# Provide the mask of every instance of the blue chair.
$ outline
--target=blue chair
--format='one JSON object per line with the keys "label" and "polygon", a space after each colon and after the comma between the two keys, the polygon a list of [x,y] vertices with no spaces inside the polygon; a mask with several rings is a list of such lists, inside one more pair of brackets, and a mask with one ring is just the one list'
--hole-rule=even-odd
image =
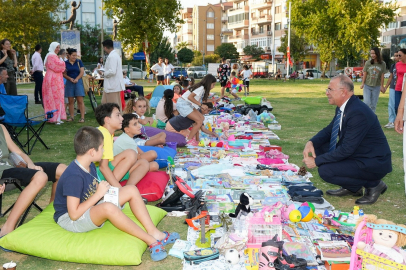
{"label": "blue chair", "polygon": [[[41,142],[47,150],[49,148],[40,137],[40,136],[46,122],[53,117],[53,113],[57,111],[57,110],[50,111],[44,114],[28,118],[28,95],[18,95],[16,96],[0,94],[0,105],[5,112],[4,119],[0,121],[7,129],[12,139],[27,155],[30,155],[37,141]],[[25,133],[26,130],[26,139],[22,140],[21,135]]]}

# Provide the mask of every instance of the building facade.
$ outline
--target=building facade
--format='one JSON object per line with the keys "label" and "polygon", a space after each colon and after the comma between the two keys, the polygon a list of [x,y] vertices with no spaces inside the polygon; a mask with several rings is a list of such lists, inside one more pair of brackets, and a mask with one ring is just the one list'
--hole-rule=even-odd
{"label": "building facade", "polygon": [[[81,5],[79,9],[77,9],[77,14],[75,23],[83,25],[87,23],[92,26],[97,26],[101,27],[102,23],[104,28],[108,35],[112,35],[113,25],[112,19],[109,19],[105,13],[103,19],[103,23],[102,22],[102,0],[82,0]],[[58,13],[60,20],[67,20],[71,15],[71,0],[66,0],[66,2],[70,7],[64,11]]]}
{"label": "building facade", "polygon": [[178,32],[176,33],[174,42],[175,44],[183,42],[187,42],[189,44],[186,48],[193,50],[193,20],[192,18],[193,8],[185,8],[181,10],[181,14],[180,15],[184,22],[184,24],[179,24],[178,27]]}
{"label": "building facade", "polygon": [[399,8],[397,12],[399,15],[394,22],[390,23],[387,27],[383,27],[381,31],[381,44],[385,48],[390,49],[390,54],[392,58],[395,51],[401,48],[406,48],[406,0],[401,0],[403,1],[398,1]]}

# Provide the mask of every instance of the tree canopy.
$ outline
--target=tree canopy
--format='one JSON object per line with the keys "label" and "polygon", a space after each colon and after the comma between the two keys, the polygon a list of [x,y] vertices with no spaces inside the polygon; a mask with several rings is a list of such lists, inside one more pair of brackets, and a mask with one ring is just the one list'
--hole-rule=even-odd
{"label": "tree canopy", "polygon": [[[95,26],[90,25],[87,23],[84,25],[77,24],[77,28],[81,33],[81,50],[82,58],[81,56],[82,61],[87,62],[97,62],[101,54],[101,29],[99,25]],[[104,36],[107,37],[106,31],[104,31]]]}
{"label": "tree canopy", "polygon": [[[211,54],[209,55],[205,55],[204,59],[204,63],[206,64],[211,63],[219,63],[220,59],[220,56],[216,54]],[[193,62],[192,60],[192,65],[195,66],[199,66],[203,65],[203,56],[201,55],[197,56],[195,56]]]}
{"label": "tree canopy", "polygon": [[178,15],[182,6],[178,0],[139,0],[135,1],[131,0],[103,0],[107,14],[111,14],[111,16],[117,18],[118,22],[118,34],[117,39],[121,41],[124,48],[132,47],[135,53],[144,48],[142,47],[143,43],[147,40],[150,48],[150,53],[161,41],[165,30],[173,32],[177,30],[176,24],[182,24],[183,22]]}
{"label": "tree canopy", "polygon": [[[306,46],[308,46],[308,45],[304,37],[298,36],[294,30],[291,30],[290,45],[290,53],[292,60],[293,58],[292,62],[295,61],[301,61],[306,56],[307,52]],[[281,38],[281,45],[278,49],[278,51],[284,53],[285,57],[287,57],[288,37],[288,32],[289,31],[285,30],[285,34],[286,35]]]}
{"label": "tree canopy", "polygon": [[292,4],[292,25],[299,36],[305,36],[309,44],[315,45],[317,51],[319,52],[321,61],[326,62],[332,61],[334,57],[340,59],[346,57],[348,52],[361,53],[362,57],[366,59],[371,47],[379,45],[378,40],[380,26],[388,24],[394,20],[397,7],[395,3],[383,3],[379,1],[371,0],[341,0],[337,1],[315,0],[301,1],[303,0],[290,0]]}
{"label": "tree canopy", "polygon": [[155,48],[153,52],[151,53],[150,58],[151,63],[154,62],[158,62],[158,58],[160,57],[164,58],[168,58],[171,63],[175,60],[175,56],[174,55],[175,53],[172,48],[170,43],[169,42],[168,37],[164,37],[161,41]]}
{"label": "tree canopy", "polygon": [[177,43],[176,48],[178,51],[184,48],[187,48],[190,44],[188,42],[184,41],[185,42],[181,42]]}
{"label": "tree canopy", "polygon": [[248,45],[242,49],[245,55],[250,55],[251,57],[255,59],[260,57],[261,55],[265,53],[265,52],[262,47],[260,47],[256,45]]}
{"label": "tree canopy", "polygon": [[178,56],[178,60],[183,63],[191,63],[193,60],[195,56],[192,50],[191,50],[187,48],[182,48],[182,49],[178,51],[177,56]]}
{"label": "tree canopy", "polygon": [[50,42],[56,37],[57,29],[59,29],[59,19],[56,15],[56,12],[60,9],[64,7],[65,0],[54,0],[50,1],[36,0],[32,0],[28,1],[24,0],[4,0],[0,2],[0,35],[1,37],[10,39],[16,49],[26,55],[26,66],[28,63],[28,54],[33,51],[35,45],[45,41],[46,42]]}
{"label": "tree canopy", "polygon": [[237,48],[233,45],[235,44],[227,43],[223,43],[215,49],[214,53],[218,55],[222,58],[231,59],[238,59],[239,57],[239,53],[237,52]]}

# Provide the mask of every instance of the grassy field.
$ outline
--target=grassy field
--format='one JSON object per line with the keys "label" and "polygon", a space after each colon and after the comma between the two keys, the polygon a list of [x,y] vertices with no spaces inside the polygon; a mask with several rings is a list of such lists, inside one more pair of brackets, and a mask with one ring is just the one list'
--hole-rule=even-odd
{"label": "grassy field", "polygon": [[[322,80],[287,82],[263,80],[252,80],[250,95],[261,95],[267,97],[271,102],[274,108],[273,112],[283,129],[276,132],[281,140],[270,143],[282,146],[283,152],[289,155],[292,163],[302,166],[302,152],[306,141],[331,121],[334,115],[334,107],[328,104],[325,94],[325,90],[328,84],[328,80]],[[393,172],[383,178],[390,189],[373,205],[361,207],[365,213],[373,213],[379,217],[391,220],[398,223],[406,223],[404,178],[402,159],[402,136],[398,134],[392,129],[384,129],[392,151]],[[182,268],[181,260],[171,257],[160,263],[155,263],[150,260],[148,252],[143,255],[143,262],[140,266],[118,267],[91,265],[70,263],[53,261],[15,253],[5,253],[0,251],[0,264],[11,260],[16,261],[19,269],[157,269],[164,269],[169,270]],[[46,151],[42,145],[37,144],[31,157],[34,161],[57,161],[69,164],[74,158],[73,137],[78,128],[84,125],[77,123],[66,123],[59,126],[47,124],[41,136],[51,149]],[[182,240],[186,238],[186,227],[180,218],[165,217],[158,227],[162,230],[177,231],[181,234]],[[325,196],[336,208],[346,211],[351,211],[355,201],[353,197],[336,198],[329,196]],[[387,110],[388,94],[381,94],[377,108],[377,114],[382,126],[388,122],[388,115]],[[311,179],[315,185],[324,191],[336,187],[323,182],[320,178],[315,168],[310,172],[315,176]],[[87,112],[85,125],[97,126],[89,101],[86,99]],[[33,101],[33,84],[18,86],[19,93],[28,93]],[[46,207],[50,192],[49,184],[41,196],[39,202],[40,206]],[[10,191],[5,197],[5,205],[10,205],[16,198],[18,194]],[[40,105],[30,105],[30,114],[40,113],[42,109]],[[146,94],[154,89],[154,85],[139,81],[139,85],[144,85]],[[358,82],[355,87],[357,94],[362,94]],[[32,218],[39,212],[32,210],[28,219]],[[219,93],[221,87],[217,85],[213,92]],[[3,217],[0,221],[0,226],[5,222]]]}

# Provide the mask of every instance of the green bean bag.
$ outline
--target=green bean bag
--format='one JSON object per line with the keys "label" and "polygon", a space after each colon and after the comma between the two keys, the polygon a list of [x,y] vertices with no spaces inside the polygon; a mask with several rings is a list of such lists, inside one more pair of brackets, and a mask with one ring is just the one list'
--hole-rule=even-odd
{"label": "green bean bag", "polygon": [[[85,233],[72,233],[61,228],[53,219],[54,209],[51,203],[46,209],[32,220],[0,239],[0,245],[4,248],[25,254],[53,260],[81,263],[99,264],[108,265],[139,265],[141,262],[141,257],[148,246],[142,241],[115,228],[108,220],[102,228]],[[147,209],[155,226],[159,223],[167,213],[163,209],[148,205]],[[123,212],[140,226],[140,224],[132,213],[127,202]]]}

